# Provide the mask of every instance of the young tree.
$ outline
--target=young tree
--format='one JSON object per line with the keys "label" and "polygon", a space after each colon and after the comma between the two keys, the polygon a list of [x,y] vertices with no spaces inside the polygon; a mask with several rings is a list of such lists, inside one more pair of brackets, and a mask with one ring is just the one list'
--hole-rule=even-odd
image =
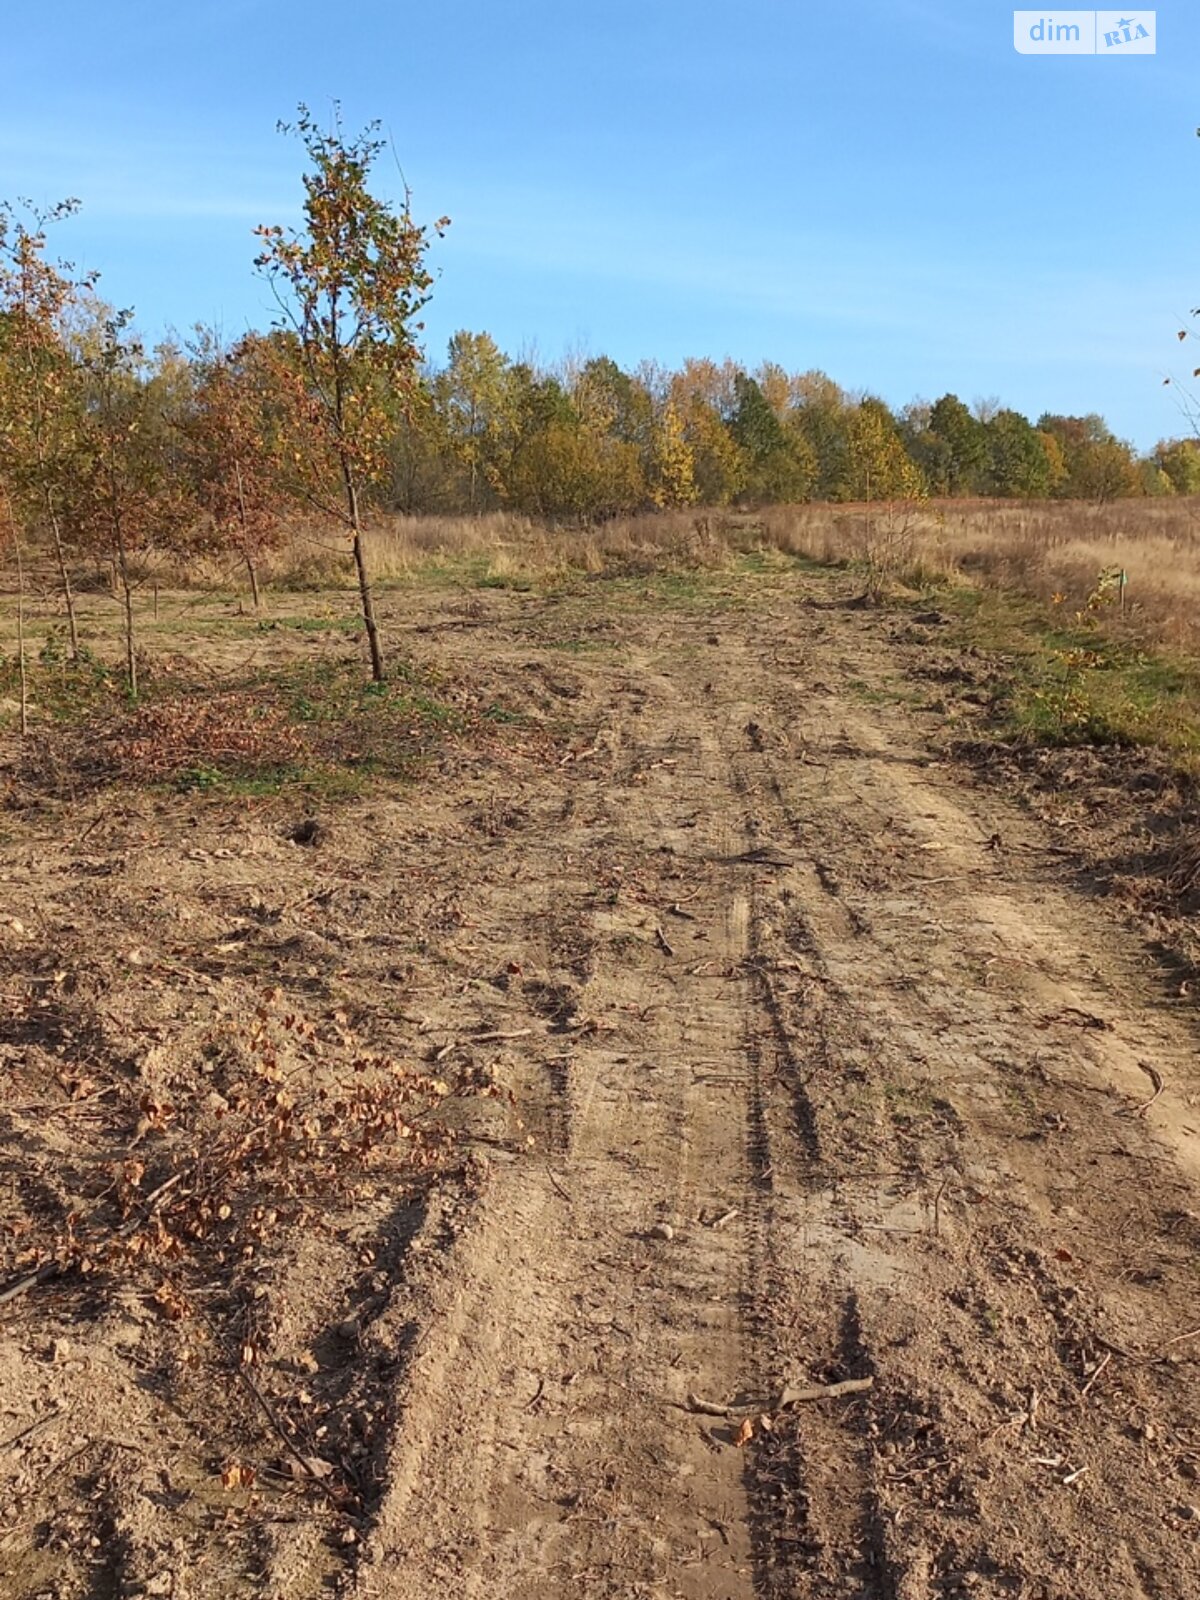
{"label": "young tree", "polygon": [[22,533],[13,505],[11,493],[4,480],[0,477],[0,501],[3,505],[4,517],[0,524],[0,551],[7,542],[12,550],[17,578],[16,628],[20,718],[20,730],[23,737],[29,733],[29,714],[26,641],[25,634],[25,572]]}
{"label": "young tree", "polygon": [[261,605],[258,565],[262,554],[278,541],[282,523],[277,452],[280,442],[278,418],[273,416],[269,356],[260,338],[250,334],[228,350],[211,330],[200,330],[195,347],[195,391],[182,427],[188,447],[190,472],[198,504],[207,519],[207,531],[219,549],[236,551],[247,570],[255,612]]}
{"label": "young tree", "polygon": [[[306,498],[343,522],[351,541],[374,680],[383,681],[385,665],[363,540],[362,497],[365,487],[384,480],[390,467],[389,443],[395,426],[391,403],[413,392],[419,376],[418,317],[434,281],[425,264],[429,230],[413,222],[407,186],[401,211],[373,195],[368,185],[373,165],[385,146],[374,123],[353,140],[344,133],[338,113],[331,131],[322,131],[303,104],[293,127],[281,124],[281,131],[298,134],[311,166],[305,175],[304,232],[274,226],[257,229],[263,247],[254,264],[271,282],[281,309],[280,327],[291,333],[296,365],[292,372],[312,427],[312,448],[299,452]],[[440,237],[450,220],[442,217],[433,227]]]}
{"label": "young tree", "polygon": [[907,453],[897,424],[886,404],[877,398],[868,397],[850,412],[848,419],[849,447],[849,474],[846,486],[851,499],[864,501],[910,499],[919,498],[925,490],[920,470]]}
{"label": "young tree", "polygon": [[734,391],[737,372],[729,362],[721,369],[709,360],[688,359],[669,381],[669,400],[682,425],[683,435],[692,456],[692,472],[698,501],[709,506],[726,505],[746,489],[750,463],[726,424],[735,404]]}
{"label": "young tree", "polygon": [[71,266],[46,259],[47,228],[77,212],[79,202],[69,199],[43,212],[22,201],[28,221],[7,203],[0,205],[0,468],[6,481],[13,536],[19,542],[18,523],[43,523],[50,530],[67,622],[71,658],[79,656],[79,638],[64,524],[65,492],[79,438],[79,396],[75,370],[63,338],[63,323],[91,279],[74,280]]}
{"label": "young tree", "polygon": [[679,507],[694,503],[698,497],[693,449],[687,438],[683,418],[669,397],[659,410],[654,420],[650,457],[651,497],[659,508]]}
{"label": "young tree", "polygon": [[103,553],[111,563],[123,605],[127,688],[132,699],[139,691],[133,598],[136,587],[135,558],[169,542],[188,521],[189,507],[173,457],[172,423],[164,403],[168,386],[153,373],[141,342],[130,328],[132,313],[97,307],[95,324],[78,337],[79,359],[85,385],[85,405],[78,470],[73,474],[71,514],[85,542]]}

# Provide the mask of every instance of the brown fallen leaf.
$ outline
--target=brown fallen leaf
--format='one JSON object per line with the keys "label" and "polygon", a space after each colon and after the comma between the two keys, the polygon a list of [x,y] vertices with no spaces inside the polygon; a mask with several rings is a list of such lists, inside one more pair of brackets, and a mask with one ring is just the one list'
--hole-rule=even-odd
{"label": "brown fallen leaf", "polygon": [[332,1476],[334,1469],[332,1464],[320,1457],[306,1456],[303,1460],[303,1466],[298,1459],[289,1457],[280,1463],[279,1471],[294,1480],[303,1482],[307,1479],[314,1479],[318,1481],[324,1481]]}
{"label": "brown fallen leaf", "polygon": [[739,1448],[744,1446],[750,1442],[754,1434],[754,1429],[752,1419],[746,1416],[741,1423],[734,1441]]}

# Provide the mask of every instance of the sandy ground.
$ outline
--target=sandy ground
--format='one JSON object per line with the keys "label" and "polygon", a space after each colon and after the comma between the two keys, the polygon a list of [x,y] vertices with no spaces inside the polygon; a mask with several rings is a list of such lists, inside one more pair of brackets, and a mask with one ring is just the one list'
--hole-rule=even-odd
{"label": "sandy ground", "polygon": [[[104,1085],[132,1075],[153,1100],[211,1094],[212,1039],[270,984],[310,1017],[335,1015],[378,1049],[491,1092],[447,1103],[461,1138],[433,1179],[386,1178],[281,1227],[257,1261],[213,1282],[213,1327],[255,1324],[256,1384],[276,1423],[211,1346],[188,1361],[189,1320],[165,1316],[138,1273],[64,1274],[0,1306],[0,1596],[351,1596],[365,1600],[786,1600],[1193,1600],[1200,1591],[1200,1109],[1194,1010],[1140,939],[1083,890],[1072,854],[1044,821],[931,746],[946,716],[927,707],[939,625],[840,605],[836,585],[797,579],[666,607],[496,594],[462,603],[413,595],[389,602],[394,633],[425,658],[478,679],[556,732],[555,751],[456,752],[421,786],[339,809],[314,849],[290,841],[286,809],[133,796],[94,799],[70,828],[46,812],[5,820],[0,885],[6,996],[39,979],[68,998],[3,1025],[6,1233],[14,1259],[58,1212],[95,1203],[95,1171],[123,1154]],[[285,1436],[320,1467],[314,1481],[290,1471]],[[222,1481],[231,1460],[251,1465],[254,1482]]]}

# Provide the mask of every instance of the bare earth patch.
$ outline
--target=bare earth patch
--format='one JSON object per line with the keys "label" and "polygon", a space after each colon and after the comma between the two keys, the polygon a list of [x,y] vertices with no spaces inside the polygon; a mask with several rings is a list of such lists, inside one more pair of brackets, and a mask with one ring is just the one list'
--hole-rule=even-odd
{"label": "bare earth patch", "polygon": [[97,789],[74,807],[42,799],[0,821],[0,1005],[6,1270],[0,1298],[0,1595],[15,1597],[351,1595],[367,1600],[815,1597],[819,1600],[1189,1600],[1200,1591],[1200,1136],[1194,1011],[1138,934],[1086,888],[1074,839],[933,746],[936,629],[845,605],[837,584],[789,576],[660,597],[603,590],[394,602],[392,624],[424,663],[522,718],[425,751],[421,779],[307,810],[294,800]]}

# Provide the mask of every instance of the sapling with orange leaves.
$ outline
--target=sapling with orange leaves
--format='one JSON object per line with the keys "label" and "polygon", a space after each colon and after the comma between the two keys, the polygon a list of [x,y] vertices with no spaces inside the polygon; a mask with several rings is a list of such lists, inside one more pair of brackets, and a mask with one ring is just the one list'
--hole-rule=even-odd
{"label": "sapling with orange leaves", "polygon": [[261,607],[258,567],[262,555],[276,545],[281,537],[283,504],[280,489],[279,450],[283,436],[268,344],[253,333],[227,349],[212,330],[199,330],[193,350],[195,385],[191,405],[183,423],[194,490],[203,517],[198,538],[222,551],[235,552],[247,570],[255,612]]}
{"label": "sapling with orange leaves", "polygon": [[79,643],[74,594],[69,565],[65,510],[69,480],[78,464],[82,404],[77,372],[64,338],[64,326],[81,294],[93,281],[90,277],[76,278],[70,264],[47,259],[48,228],[76,214],[78,201],[66,200],[43,211],[26,201],[0,204],[0,474],[4,482],[13,541],[19,545],[21,533],[44,527],[50,533],[66,615],[71,658],[78,657]]}
{"label": "sapling with orange leaves", "polygon": [[[371,192],[372,168],[385,147],[375,123],[353,139],[344,132],[336,110],[332,129],[324,132],[302,104],[295,124],[280,127],[299,136],[308,158],[302,232],[274,226],[257,229],[263,246],[254,264],[272,284],[280,310],[277,329],[289,337],[273,340],[282,382],[296,390],[297,412],[309,424],[290,454],[298,492],[311,506],[338,519],[350,537],[374,681],[384,679],[385,663],[363,539],[363,493],[386,479],[390,469],[396,409],[417,392],[420,357],[418,316],[434,282],[426,264],[429,230],[413,221],[408,186],[399,210]],[[449,221],[442,217],[432,228],[440,237]]]}

